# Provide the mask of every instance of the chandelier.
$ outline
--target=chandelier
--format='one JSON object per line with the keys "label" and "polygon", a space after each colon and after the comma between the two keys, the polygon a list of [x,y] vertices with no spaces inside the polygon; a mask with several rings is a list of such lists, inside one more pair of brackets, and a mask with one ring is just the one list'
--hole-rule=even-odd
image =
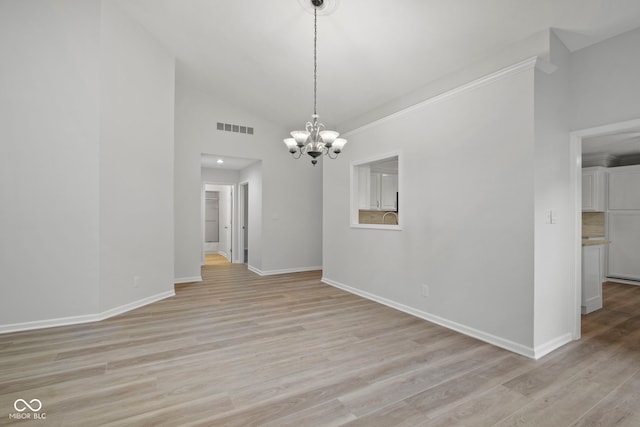
{"label": "chandelier", "polygon": [[342,150],[347,141],[342,138],[338,138],[339,133],[331,130],[325,130],[325,126],[318,121],[317,106],[317,10],[323,6],[324,0],[310,0],[314,9],[314,103],[313,114],[311,115],[312,121],[307,122],[305,126],[305,130],[293,131],[291,133],[292,138],[285,138],[284,142],[292,155],[293,158],[298,159],[306,152],[312,159],[311,161],[314,166],[318,163],[318,157],[324,154],[334,160]]}

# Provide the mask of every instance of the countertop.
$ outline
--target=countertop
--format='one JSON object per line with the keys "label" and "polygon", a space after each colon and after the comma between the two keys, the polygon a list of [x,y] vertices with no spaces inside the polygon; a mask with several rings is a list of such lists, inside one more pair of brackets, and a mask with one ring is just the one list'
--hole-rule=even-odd
{"label": "countertop", "polygon": [[606,245],[611,243],[611,241],[602,239],[582,239],[582,246],[589,246],[602,245]]}

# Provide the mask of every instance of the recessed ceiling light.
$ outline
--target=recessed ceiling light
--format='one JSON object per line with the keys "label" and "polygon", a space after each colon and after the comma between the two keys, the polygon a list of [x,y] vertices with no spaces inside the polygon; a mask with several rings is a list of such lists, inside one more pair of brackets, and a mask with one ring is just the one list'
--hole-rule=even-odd
{"label": "recessed ceiling light", "polygon": [[223,164],[224,162],[224,160],[222,159],[218,159],[217,162],[219,164]]}

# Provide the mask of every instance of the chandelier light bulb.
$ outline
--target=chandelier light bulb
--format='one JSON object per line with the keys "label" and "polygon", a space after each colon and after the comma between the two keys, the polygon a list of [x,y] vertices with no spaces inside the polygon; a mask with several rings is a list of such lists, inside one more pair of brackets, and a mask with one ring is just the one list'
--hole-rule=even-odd
{"label": "chandelier light bulb", "polygon": [[307,140],[310,134],[308,131],[293,131],[290,133],[298,145],[302,147]]}
{"label": "chandelier light bulb", "polygon": [[289,152],[293,154],[296,153],[298,146],[294,138],[287,138],[283,140],[289,150]]}

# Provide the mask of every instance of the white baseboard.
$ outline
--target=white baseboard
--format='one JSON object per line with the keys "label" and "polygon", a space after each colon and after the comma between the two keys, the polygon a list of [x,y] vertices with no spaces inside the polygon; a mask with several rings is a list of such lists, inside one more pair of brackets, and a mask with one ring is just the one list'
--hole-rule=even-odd
{"label": "white baseboard", "polygon": [[78,324],[95,322],[101,320],[99,315],[95,314],[84,315],[52,319],[37,321],[18,323],[4,325],[0,325],[0,334],[40,329]]}
{"label": "white baseboard", "polygon": [[145,298],[105,311],[101,313],[59,318],[4,325],[0,325],[0,334],[55,327],[95,322],[103,320],[152,303],[175,295],[175,292],[172,290]]}
{"label": "white baseboard", "polygon": [[539,346],[536,346],[534,352],[535,354],[534,359],[538,359],[544,356],[566,344],[572,341],[572,336],[570,332],[566,334],[551,340],[544,344]]}
{"label": "white baseboard", "polygon": [[520,344],[467,326],[405,305],[374,294],[351,287],[322,276],[322,282],[348,292],[379,303],[428,321],[499,347],[530,358],[535,359],[540,357],[545,354],[538,354],[538,351],[542,352],[552,345],[548,345],[542,346],[540,350],[525,346]]}
{"label": "white baseboard", "polygon": [[174,278],[174,284],[188,283],[197,282],[201,282],[203,277],[199,276],[194,276],[190,277]]}
{"label": "white baseboard", "polygon": [[249,265],[248,264],[248,269],[253,272],[261,276],[265,276],[283,274],[302,272],[322,270],[322,266],[317,266],[294,268],[289,269],[269,270],[263,271]]}
{"label": "white baseboard", "polygon": [[155,302],[174,296],[175,296],[175,290],[171,290],[165,292],[148,297],[123,305],[106,311],[100,314],[98,320],[103,320],[107,318],[112,317]]}
{"label": "white baseboard", "polygon": [[248,270],[253,272],[259,275],[264,275],[260,270],[254,267],[249,264],[247,264],[247,266]]}
{"label": "white baseboard", "polygon": [[608,281],[631,285],[640,286],[640,282],[638,281],[628,279],[624,279],[613,277],[606,277],[606,281]]}

